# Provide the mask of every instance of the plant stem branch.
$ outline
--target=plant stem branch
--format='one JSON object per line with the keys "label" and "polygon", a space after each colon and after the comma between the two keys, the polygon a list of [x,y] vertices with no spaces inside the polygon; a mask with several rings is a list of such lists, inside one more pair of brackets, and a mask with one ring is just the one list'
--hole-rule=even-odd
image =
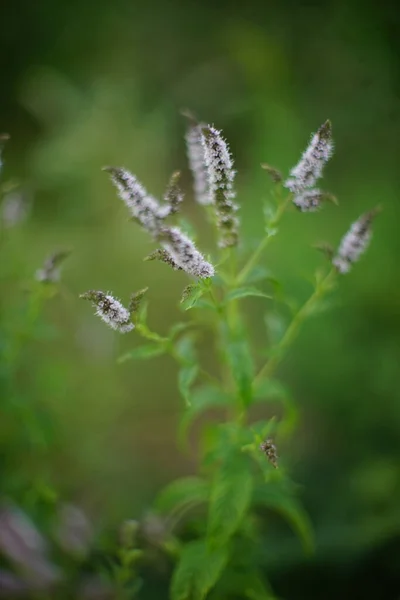
{"label": "plant stem branch", "polygon": [[303,322],[312,311],[323,296],[331,289],[334,278],[337,272],[332,268],[327,275],[317,284],[313,293],[298,311],[293,318],[285,333],[280,341],[272,358],[267,361],[256,376],[253,382],[255,388],[264,378],[268,378],[272,375],[288,348],[295,338]]}
{"label": "plant stem branch", "polygon": [[[257,263],[259,258],[274,236],[269,233],[267,233],[253,254],[245,265],[239,273],[236,279],[236,286],[239,286],[246,278],[249,273],[252,269]],[[292,195],[288,195],[279,205],[273,219],[269,224],[270,228],[276,227],[279,223],[285,211],[289,201]]]}

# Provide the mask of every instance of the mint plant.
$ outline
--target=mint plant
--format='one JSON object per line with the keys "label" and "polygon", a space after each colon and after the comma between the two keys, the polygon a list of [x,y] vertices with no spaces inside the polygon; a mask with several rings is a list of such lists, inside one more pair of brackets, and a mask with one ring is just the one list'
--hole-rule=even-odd
{"label": "mint plant", "polygon": [[[220,131],[189,116],[186,138],[189,162],[193,177],[195,199],[206,211],[215,228],[218,252],[206,258],[180,226],[167,222],[183,207],[183,195],[178,185],[178,172],[174,174],[161,203],[148,193],[135,176],[123,168],[106,168],[133,220],[149,233],[158,247],[146,260],[161,260],[174,269],[183,271],[193,279],[183,291],[180,303],[183,314],[191,316],[172,326],[166,334],[161,335],[150,329],[145,290],[133,295],[128,309],[109,293],[91,291],[81,296],[92,301],[99,316],[114,329],[142,336],[146,343],[120,357],[120,362],[168,354],[179,366],[178,387],[184,402],[178,436],[183,445],[187,442],[190,426],[202,414],[217,407],[224,416],[221,423],[205,425],[201,434],[197,473],[172,482],[160,492],[154,503],[154,517],[162,520],[164,531],[160,545],[175,561],[170,590],[171,600],[202,600],[209,596],[220,600],[233,597],[266,600],[275,597],[262,570],[262,542],[258,524],[260,511],[267,509],[280,513],[299,535],[307,552],[313,547],[312,529],[286,468],[285,456],[278,456],[278,445],[292,432],[297,408],[285,386],[275,379],[276,370],[306,319],[319,308],[325,296],[335,288],[341,275],[348,272],[366,249],[371,237],[371,224],[377,209],[360,216],[344,237],[337,251],[324,245],[327,266],[316,274],[314,289],[305,304],[295,311],[286,329],[269,346],[267,354],[258,357],[250,335],[242,302],[245,298],[256,297],[270,310],[277,294],[276,282],[265,268],[264,250],[275,238],[283,216],[291,209],[304,213],[320,210],[325,200],[336,200],[332,195],[315,187],[333,151],[331,122],[326,121],[312,137],[305,151],[286,179],[275,167],[262,165],[272,179],[271,204],[265,211],[265,235],[251,255],[246,255],[241,237],[234,183],[236,174],[229,148]],[[216,370],[210,374],[200,362],[196,346],[206,326],[215,338]],[[250,411],[254,403],[281,401],[284,407],[283,417],[253,422]],[[125,589],[129,589],[129,551],[124,550]],[[137,572],[134,564],[142,554],[135,551],[136,541],[132,541],[132,575]]]}
{"label": "mint plant", "polygon": [[[140,595],[140,572],[143,561],[150,560],[155,548],[165,554],[173,567],[169,593],[171,600],[191,600],[244,598],[262,600],[275,598],[264,572],[262,521],[265,510],[276,512],[285,518],[300,538],[306,551],[313,550],[312,527],[298,497],[298,488],[290,478],[283,448],[285,440],[293,433],[298,411],[287,387],[275,377],[277,369],[307,318],[320,309],[325,297],[333,291],[342,275],[350,271],[369,245],[376,207],[354,222],[336,250],[327,245],[321,246],[326,258],[325,266],[316,273],[312,294],[300,308],[293,310],[287,327],[273,332],[273,317],[276,303],[284,301],[278,280],[265,268],[267,247],[275,239],[285,213],[298,210],[300,219],[308,218],[304,213],[320,210],[325,202],[336,198],[316,186],[333,151],[331,122],[326,121],[312,137],[302,156],[286,178],[272,165],[262,165],[271,180],[271,200],[264,210],[264,236],[250,254],[248,240],[242,239],[232,154],[220,131],[188,115],[186,142],[196,202],[202,206],[215,232],[215,250],[211,256],[198,249],[186,224],[178,217],[185,204],[178,171],[173,173],[161,202],[150,194],[131,172],[122,167],[105,167],[133,222],[148,232],[156,247],[144,260],[162,262],[172,270],[183,272],[190,278],[179,300],[183,320],[171,325],[166,333],[153,331],[146,288],[133,293],[125,305],[111,292],[92,289],[80,295],[92,304],[98,317],[116,332],[140,336],[144,342],[119,358],[119,363],[167,355],[178,365],[178,387],[182,400],[182,413],[176,436],[184,452],[189,446],[191,427],[199,417],[217,408],[221,421],[205,421],[200,431],[197,473],[173,481],[156,496],[151,513],[142,521],[127,520],[122,526],[120,544],[111,561],[110,597],[131,599]],[[37,271],[16,329],[4,333],[2,359],[9,409],[26,429],[28,450],[38,454],[38,477],[33,487],[34,503],[47,492],[54,507],[56,495],[46,477],[41,449],[44,428],[32,411],[14,400],[19,397],[17,370],[25,341],[33,336],[44,304],[56,292],[62,263],[69,253],[62,251],[51,254]],[[264,304],[268,328],[264,350],[260,351],[253,340],[246,313],[247,300]],[[1,552],[21,568],[28,566],[28,573],[16,583],[32,585],[28,562],[34,554],[48,562],[46,543],[38,542],[36,549],[16,557],[10,552],[9,535],[0,539]],[[77,509],[64,508],[59,547],[68,548],[71,530],[78,528],[88,538],[88,529]],[[5,526],[20,540],[25,517],[17,509],[5,507],[0,515]],[[281,402],[283,410],[267,419],[255,420],[253,406]],[[49,578],[42,585],[61,591],[67,580],[49,561]],[[205,332],[214,339],[211,345],[207,340],[207,350],[212,359],[212,370],[199,358]],[[3,205],[2,223],[15,221],[15,212],[5,214]],[[2,145],[8,136],[0,136],[0,170]],[[99,568],[101,576],[106,580],[109,573]]]}

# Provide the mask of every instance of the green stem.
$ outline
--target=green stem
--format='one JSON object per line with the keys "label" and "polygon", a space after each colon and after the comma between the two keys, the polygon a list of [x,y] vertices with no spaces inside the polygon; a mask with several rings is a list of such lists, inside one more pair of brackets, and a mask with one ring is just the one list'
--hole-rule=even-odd
{"label": "green stem", "polygon": [[291,344],[295,338],[302,324],[318,303],[325,293],[331,289],[333,280],[337,273],[333,268],[322,281],[317,284],[313,293],[295,315],[278,345],[274,354],[270,360],[264,365],[256,376],[253,383],[255,388],[264,378],[269,378],[273,373],[284,355],[286,350]]}
{"label": "green stem", "polygon": [[[238,275],[235,282],[236,286],[238,286],[243,283],[249,273],[252,269],[257,263],[262,253],[268,245],[274,236],[267,233],[253,254],[249,259]],[[278,207],[273,220],[270,221],[269,226],[270,228],[276,227],[279,223],[287,207],[289,201],[292,195],[288,195],[280,204]]]}

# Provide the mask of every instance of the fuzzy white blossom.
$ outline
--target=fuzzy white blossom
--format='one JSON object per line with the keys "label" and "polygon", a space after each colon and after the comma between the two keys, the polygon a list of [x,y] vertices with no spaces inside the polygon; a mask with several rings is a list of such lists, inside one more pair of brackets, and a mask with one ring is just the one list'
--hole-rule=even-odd
{"label": "fuzzy white blossom", "polygon": [[356,221],[352,224],[349,230],[342,239],[336,255],[332,261],[339,273],[344,274],[350,271],[352,264],[358,261],[369,245],[372,237],[371,223],[377,213],[376,209],[363,215]]}
{"label": "fuzzy white blossom", "polygon": [[187,131],[185,138],[186,142],[189,165],[193,176],[195,197],[196,201],[202,205],[208,205],[213,203],[213,199],[210,195],[208,173],[207,166],[205,161],[204,138],[202,130],[205,124],[192,123]]}
{"label": "fuzzy white blossom", "polygon": [[325,200],[329,200],[337,204],[336,198],[331,194],[320,190],[320,189],[315,188],[313,189],[304,191],[295,195],[293,199],[294,205],[302,212],[314,212],[320,209],[322,204]]}
{"label": "fuzzy white blossom", "polygon": [[110,173],[111,179],[114,184],[117,188],[120,196],[129,210],[133,218],[137,220],[142,226],[146,230],[154,234],[161,228],[163,221],[171,212],[171,207],[167,205],[161,206],[153,196],[149,195],[145,188],[137,179],[134,175],[124,168],[104,167],[104,170]]}
{"label": "fuzzy white blossom", "polygon": [[210,263],[206,261],[202,254],[196,248],[193,242],[177,227],[166,227],[160,232],[159,239],[164,249],[168,254],[176,268],[180,268],[187,273],[196,277],[203,278],[212,277],[215,272],[214,268]]}
{"label": "fuzzy white blossom", "polygon": [[99,291],[90,290],[79,297],[91,301],[96,310],[95,314],[101,318],[105,323],[113,329],[122,333],[126,333],[132,330],[135,327],[131,321],[131,312],[125,308],[118,299],[114,298],[110,293],[106,293]]}
{"label": "fuzzy white blossom", "polygon": [[297,165],[290,171],[290,176],[286,181],[284,185],[292,192],[297,194],[313,187],[317,181],[322,175],[323,167],[332,155],[333,151],[333,146],[331,122],[327,120],[312,137],[310,142]]}
{"label": "fuzzy white blossom", "polygon": [[207,126],[202,128],[202,142],[204,150],[204,157],[207,168],[209,191],[211,201],[215,206],[217,217],[217,222],[220,233],[220,239],[219,244],[222,248],[236,245],[238,241],[238,229],[239,223],[236,213],[239,207],[234,203],[235,193],[233,185],[236,171],[233,168],[233,161],[227,143],[223,138],[220,131],[211,126]]}

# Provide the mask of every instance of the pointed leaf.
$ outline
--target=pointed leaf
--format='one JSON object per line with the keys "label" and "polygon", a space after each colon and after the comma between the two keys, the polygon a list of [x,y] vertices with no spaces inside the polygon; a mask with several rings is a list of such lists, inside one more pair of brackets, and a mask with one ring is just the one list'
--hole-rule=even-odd
{"label": "pointed leaf", "polygon": [[179,372],[178,379],[178,384],[179,390],[181,394],[185,400],[187,406],[191,406],[190,393],[190,389],[192,385],[196,379],[199,371],[199,366],[196,364],[183,367]]}
{"label": "pointed leaf", "polygon": [[306,552],[311,553],[314,548],[314,540],[312,528],[308,515],[297,499],[291,495],[289,490],[282,489],[277,485],[271,485],[265,484],[254,489],[253,504],[260,505],[270,509],[282,515],[299,537]]}
{"label": "pointed leaf", "polygon": [[163,489],[158,496],[155,503],[155,509],[164,514],[166,514],[170,512],[180,505],[195,503],[207,502],[209,491],[209,483],[199,477],[192,476],[194,477],[185,477],[174,481]]}
{"label": "pointed leaf", "polygon": [[147,344],[133,349],[125,354],[118,358],[117,362],[120,364],[132,359],[147,359],[159,356],[165,353],[165,347],[160,344]]}
{"label": "pointed leaf", "polygon": [[230,451],[219,467],[212,485],[209,510],[208,529],[208,536],[213,543],[220,544],[225,544],[238,529],[249,507],[252,495],[253,481],[251,466],[246,456],[235,451]]}
{"label": "pointed leaf", "polygon": [[256,297],[262,297],[270,299],[272,298],[271,296],[266,294],[254,287],[242,287],[231,291],[227,295],[225,299],[226,302],[229,302],[233,300],[247,297],[251,296]]}
{"label": "pointed leaf", "polygon": [[226,347],[227,359],[231,369],[232,375],[235,381],[241,398],[247,407],[251,402],[253,397],[252,383],[254,378],[254,366],[249,346],[245,338],[230,340],[226,342]]}
{"label": "pointed leaf", "polygon": [[208,385],[196,389],[192,392],[191,399],[191,404],[182,417],[179,428],[179,438],[181,442],[183,442],[190,426],[196,418],[209,409],[225,407],[229,406],[232,400],[231,396],[221,390],[215,386]]}
{"label": "pointed leaf", "polygon": [[212,548],[208,547],[205,540],[198,540],[186,544],[172,578],[170,594],[171,600],[204,600],[209,592],[215,585],[222,573],[229,559],[229,551],[227,546]]}
{"label": "pointed leaf", "polygon": [[206,291],[206,288],[200,283],[195,284],[191,284],[186,287],[182,295],[181,303],[184,310],[190,310],[196,306],[197,302]]}

